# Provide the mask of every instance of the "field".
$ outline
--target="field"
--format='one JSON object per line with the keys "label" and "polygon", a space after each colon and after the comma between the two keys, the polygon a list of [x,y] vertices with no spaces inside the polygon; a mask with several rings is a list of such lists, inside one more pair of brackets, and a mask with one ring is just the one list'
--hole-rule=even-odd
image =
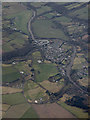
{"label": "field", "polygon": [[[15,18],[14,21],[14,26],[11,26],[14,28],[15,27],[19,30],[20,30],[25,33],[28,34],[27,28],[27,24],[29,20],[32,15],[32,11],[26,9],[26,8],[23,4],[15,3],[10,3],[9,5],[10,7],[9,8],[5,8],[3,11],[4,15],[3,13],[3,18],[11,19]],[[4,3],[3,6],[4,8]]]}
{"label": "field", "polygon": [[49,77],[54,75],[58,73],[56,72],[58,72],[55,64],[51,63],[44,63],[42,62],[41,64],[37,62],[39,58],[40,60],[41,57],[39,52],[35,52],[37,53],[33,53],[33,67],[35,70],[35,81],[37,82],[41,82],[45,80],[48,80]]}
{"label": "field", "polygon": [[39,117],[36,112],[33,108],[32,105],[24,114],[21,118],[38,118]]}
{"label": "field", "polygon": [[60,81],[57,83],[53,83],[46,80],[42,82],[40,84],[45,88],[51,92],[53,92],[54,93],[59,91],[64,85],[63,81],[61,84]]}
{"label": "field", "polygon": [[[37,113],[40,117],[41,118],[75,118],[73,115],[60,106],[55,103],[51,104],[49,104],[37,105],[33,104],[33,106]],[[56,113],[56,111],[57,111],[57,112]]]}
{"label": "field", "polygon": [[26,98],[31,100],[33,103],[36,99],[37,100],[39,101],[41,97],[43,100],[47,100],[48,99],[48,95],[44,92],[47,92],[41,88],[35,83],[31,81],[28,81],[25,85],[24,90],[24,94]]}
{"label": "field", "polygon": [[45,12],[51,11],[52,9],[51,8],[47,6],[44,6],[38,9],[37,10],[37,15],[39,15]]}
{"label": "field", "polygon": [[2,9],[3,13],[2,15],[3,21],[2,19],[3,33],[2,37],[3,41],[3,47],[2,45],[3,52],[10,52],[24,47],[28,42],[28,37],[29,33],[27,27],[28,22],[32,15],[32,11],[31,10],[27,10],[27,7],[21,3],[22,4],[18,3],[3,3],[3,7],[2,5],[3,11]]}
{"label": "field", "polygon": [[69,10],[79,7],[85,3],[76,3],[78,2],[71,4],[69,5],[64,6]]}
{"label": "field", "polygon": [[83,56],[82,54],[82,56],[78,55],[79,56],[75,57],[74,62],[72,69],[82,69],[85,64],[86,64],[85,59]]}
{"label": "field", "polygon": [[24,97],[21,93],[13,93],[15,94],[10,94],[2,95],[2,102],[10,105],[14,105],[22,103],[26,103],[26,101]]}
{"label": "field", "polygon": [[83,78],[78,80],[79,84],[83,86],[88,87],[89,84],[88,81],[89,83],[88,79],[89,81],[88,76],[87,76]]}
{"label": "field", "polygon": [[22,92],[22,89],[20,89],[9,87],[2,87],[2,94],[9,94],[13,93]]}
{"label": "field", "polygon": [[48,13],[44,15],[42,15],[50,19],[58,14],[55,12],[50,12],[52,13]]}
{"label": "field", "polygon": [[30,75],[33,73],[30,71],[31,67],[29,67],[29,64],[31,64],[31,60],[26,60],[28,61],[18,62],[15,66],[15,68],[19,70],[19,71],[23,71],[25,74]]}
{"label": "field", "polygon": [[30,80],[29,80],[25,83],[24,88],[24,92],[28,90],[31,90],[37,88],[38,86],[36,83]]}
{"label": "field", "polygon": [[64,40],[67,40],[68,38],[69,37],[65,36],[64,32],[60,29],[58,27],[56,30],[56,27],[54,23],[50,20],[46,20],[42,19],[44,20],[41,19],[39,20],[35,20],[32,25],[35,36],[41,38],[60,38]]}
{"label": "field", "polygon": [[70,17],[71,16],[77,17],[81,19],[86,19],[87,21],[88,15],[88,7],[83,7],[85,8],[82,8],[73,12],[70,13]]}
{"label": "field", "polygon": [[4,118],[21,118],[25,112],[29,109],[30,105],[27,103],[23,104],[22,104],[11,106],[11,107],[6,113],[4,116]]}
{"label": "field", "polygon": [[59,17],[57,17],[53,19],[53,20],[57,21],[61,23],[70,23],[72,20],[73,19],[63,16]]}
{"label": "field", "polygon": [[31,2],[31,5],[35,7],[40,7],[46,4],[45,2]]}
{"label": "field", "polygon": [[12,82],[18,79],[19,77],[20,79],[20,73],[12,66],[3,66],[2,69],[2,81],[5,82]]}
{"label": "field", "polygon": [[21,33],[17,32],[13,32],[12,34],[8,34],[8,32],[3,33],[5,34],[3,37],[3,47],[2,48],[4,52],[9,52],[17,49],[18,48],[19,49],[23,47],[28,41],[28,40],[27,36]]}
{"label": "field", "polygon": [[83,110],[79,108],[67,105],[66,103],[59,101],[58,102],[60,105],[61,106],[72,113],[74,115],[78,118],[88,118],[88,113],[87,113]]}
{"label": "field", "polygon": [[10,105],[4,104],[2,104],[2,111],[6,111],[5,112],[9,109]]}

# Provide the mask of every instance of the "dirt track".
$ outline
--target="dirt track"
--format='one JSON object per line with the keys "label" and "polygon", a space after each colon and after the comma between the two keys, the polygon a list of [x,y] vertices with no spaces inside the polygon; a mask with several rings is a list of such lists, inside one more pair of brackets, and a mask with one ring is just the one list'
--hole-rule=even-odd
{"label": "dirt track", "polygon": [[32,105],[36,111],[40,118],[75,118],[72,114],[57,104],[55,103],[51,103],[53,104],[46,104],[40,105],[34,104]]}

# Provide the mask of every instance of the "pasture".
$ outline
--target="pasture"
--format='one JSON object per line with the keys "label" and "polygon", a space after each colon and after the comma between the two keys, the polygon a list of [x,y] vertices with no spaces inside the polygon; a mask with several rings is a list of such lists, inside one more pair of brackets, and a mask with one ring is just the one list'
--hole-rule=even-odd
{"label": "pasture", "polygon": [[6,83],[11,82],[12,82],[20,78],[20,74],[19,71],[18,71],[12,66],[3,66],[2,69],[2,82],[8,82]]}
{"label": "pasture", "polygon": [[52,63],[42,63],[44,62],[40,63],[42,64],[38,63],[38,59],[41,59],[40,51],[39,53],[38,51],[32,54],[33,59],[33,63],[32,67],[36,70],[34,71],[35,75],[35,81],[37,82],[41,82],[45,80],[48,80],[49,77],[54,75],[58,73],[58,71],[56,67],[56,64]]}
{"label": "pasture", "polygon": [[17,93],[22,92],[22,89],[15,88],[9,87],[4,87],[3,85],[2,90],[2,94],[6,94]]}
{"label": "pasture", "polygon": [[47,6],[43,6],[37,9],[37,15],[41,15],[40,14],[53,10],[49,7]]}
{"label": "pasture", "polygon": [[50,82],[47,80],[44,81],[40,83],[44,88],[45,88],[50,91],[50,92],[55,93],[59,91],[60,91],[60,90],[64,85],[64,83],[60,83],[60,80],[58,83],[54,83]]}
{"label": "pasture", "polygon": [[60,38],[64,40],[67,40],[68,38],[69,37],[65,36],[64,31],[63,33],[62,29],[56,28],[55,24],[50,20],[40,19],[39,20],[35,20],[32,24],[33,30],[35,36],[41,38]]}
{"label": "pasture", "polygon": [[88,7],[84,7],[78,10],[74,10],[76,11],[70,13],[71,18],[72,16],[75,17],[86,20],[88,19]]}
{"label": "pasture", "polygon": [[29,98],[33,103],[35,100],[40,101],[40,98],[42,98],[42,102],[43,101],[48,99],[48,95],[45,93],[46,91],[40,87],[38,86],[37,88],[28,90],[27,92],[26,90],[24,94],[28,100]]}
{"label": "pasture", "polygon": [[31,2],[30,4],[35,7],[37,8],[45,5],[47,3],[43,2]]}
{"label": "pasture", "polygon": [[19,32],[14,32],[11,34],[8,33],[8,31],[4,33],[5,35],[4,37],[3,35],[2,41],[3,39],[3,44],[2,48],[4,52],[9,52],[14,50],[19,49],[23,47],[24,47],[24,45],[28,42],[28,38],[26,37],[27,36]]}
{"label": "pasture", "polygon": [[15,93],[13,94],[8,94],[2,95],[2,103],[9,104],[10,105],[14,105],[24,103],[26,103],[26,101],[23,95],[21,94],[23,93]]}
{"label": "pasture", "polygon": [[32,106],[24,113],[24,115],[20,118],[39,118],[38,114],[36,112]]}
{"label": "pasture", "polygon": [[23,104],[15,105],[11,106],[11,107],[6,113],[3,118],[21,118],[25,112],[29,109],[30,105],[27,103]]}

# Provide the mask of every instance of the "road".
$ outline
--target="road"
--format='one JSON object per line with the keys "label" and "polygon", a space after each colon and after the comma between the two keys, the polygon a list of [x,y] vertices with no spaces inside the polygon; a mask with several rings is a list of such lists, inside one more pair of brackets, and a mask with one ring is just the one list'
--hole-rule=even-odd
{"label": "road", "polygon": [[31,29],[31,24],[36,15],[36,13],[37,12],[33,11],[33,16],[29,19],[28,26],[28,30],[32,38],[32,40],[36,41],[35,40],[35,38]]}
{"label": "road", "polygon": [[66,74],[69,79],[70,82],[82,92],[82,93],[87,94],[89,93],[84,90],[79,86],[72,80],[70,75],[73,64],[75,58],[76,52],[76,47],[74,45],[73,50],[73,54],[72,55],[70,64],[67,66],[66,70]]}

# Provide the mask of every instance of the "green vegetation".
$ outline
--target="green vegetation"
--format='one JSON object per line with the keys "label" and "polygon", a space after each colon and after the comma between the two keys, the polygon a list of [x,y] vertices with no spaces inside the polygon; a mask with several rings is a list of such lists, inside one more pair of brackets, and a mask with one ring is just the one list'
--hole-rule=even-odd
{"label": "green vegetation", "polygon": [[35,81],[37,82],[41,82],[45,80],[48,80],[49,77],[54,75],[58,73],[58,71],[55,64],[51,63],[42,63],[44,62],[40,63],[42,64],[38,63],[38,57],[40,59],[41,58],[40,53],[41,52],[36,52],[34,53],[33,54],[33,67],[35,70]]}
{"label": "green vegetation", "polygon": [[33,108],[32,105],[24,114],[21,118],[38,118],[39,117],[36,112]]}
{"label": "green vegetation", "polygon": [[45,2],[31,2],[31,5],[35,7],[40,7],[46,4]]}
{"label": "green vegetation", "polygon": [[28,32],[27,25],[29,20],[32,15],[32,11],[28,10],[27,10],[20,12],[16,14],[8,16],[5,18],[12,19],[10,18],[15,18],[14,21],[14,26],[12,26],[17,28],[17,29],[22,31],[23,32],[28,34]]}
{"label": "green vegetation", "polygon": [[2,69],[2,81],[5,82],[12,82],[16,80],[20,77],[20,73],[12,66],[3,66]]}
{"label": "green vegetation", "polygon": [[67,9],[71,10],[71,9],[79,7],[85,3],[76,3],[78,2],[65,6]]}
{"label": "green vegetation", "polygon": [[[18,49],[24,46],[24,43],[25,45],[28,40],[28,37],[27,36],[22,34],[18,32],[14,32],[14,33],[8,35],[8,38],[7,35],[3,38],[4,44],[3,42],[3,47],[2,48],[4,52],[9,52],[15,50],[17,47]],[[6,33],[5,32],[5,34],[6,34]]]}
{"label": "green vegetation", "polygon": [[29,80],[25,83],[24,88],[24,92],[28,90],[34,89],[38,87],[38,85],[32,81]]}
{"label": "green vegetation", "polygon": [[70,106],[63,102],[59,101],[57,102],[63,107],[69,111],[74,115],[79,118],[88,118],[88,113],[86,112],[82,109],[76,107]]}
{"label": "green vegetation", "polygon": [[60,16],[62,17],[58,17],[54,18],[55,21],[67,23],[72,21],[72,19],[64,16]]}
{"label": "green vegetation", "polygon": [[46,20],[42,19],[44,20],[41,19],[39,20],[35,20],[33,24],[32,25],[34,31],[33,31],[36,36],[42,38],[60,38],[64,40],[67,40],[68,38],[69,37],[65,36],[64,32],[60,29],[56,28],[55,24],[50,20]]}
{"label": "green vegetation", "polygon": [[2,102],[10,105],[14,105],[19,104],[27,102],[26,101],[23,95],[21,94],[23,93],[17,93],[13,94],[10,94],[2,95]]}
{"label": "green vegetation", "polygon": [[37,88],[26,91],[25,92],[24,94],[26,98],[27,98],[29,102],[33,102],[31,101],[35,102],[36,99],[39,103],[41,97],[43,101],[44,100],[47,100],[48,98],[48,96],[45,92],[47,91],[41,88],[42,87],[37,86]]}
{"label": "green vegetation", "polygon": [[38,9],[37,10],[37,15],[39,15],[45,12],[51,11],[52,9],[51,8],[47,6],[44,6]]}
{"label": "green vegetation", "polygon": [[50,19],[54,16],[56,15],[53,13],[48,13],[44,15],[46,17]]}
{"label": "green vegetation", "polygon": [[79,18],[82,19],[86,19],[87,21],[88,17],[88,7],[83,7],[85,8],[82,8],[73,12],[70,13],[70,16],[74,16]]}
{"label": "green vegetation", "polygon": [[57,5],[62,5],[67,4],[67,2],[56,2]]}
{"label": "green vegetation", "polygon": [[19,71],[23,71],[27,74],[32,74],[31,70],[30,72],[31,67],[29,67],[29,65],[31,62],[31,60],[27,60],[29,61],[19,62],[15,65],[15,68],[19,70]]}
{"label": "green vegetation", "polygon": [[[35,71],[36,69],[35,73],[36,79],[34,79],[38,82],[41,82],[48,79],[50,75],[51,76],[57,74],[57,70],[55,64],[49,63],[51,64],[38,64],[34,66]],[[40,71],[40,74],[38,74],[38,71]]]}

